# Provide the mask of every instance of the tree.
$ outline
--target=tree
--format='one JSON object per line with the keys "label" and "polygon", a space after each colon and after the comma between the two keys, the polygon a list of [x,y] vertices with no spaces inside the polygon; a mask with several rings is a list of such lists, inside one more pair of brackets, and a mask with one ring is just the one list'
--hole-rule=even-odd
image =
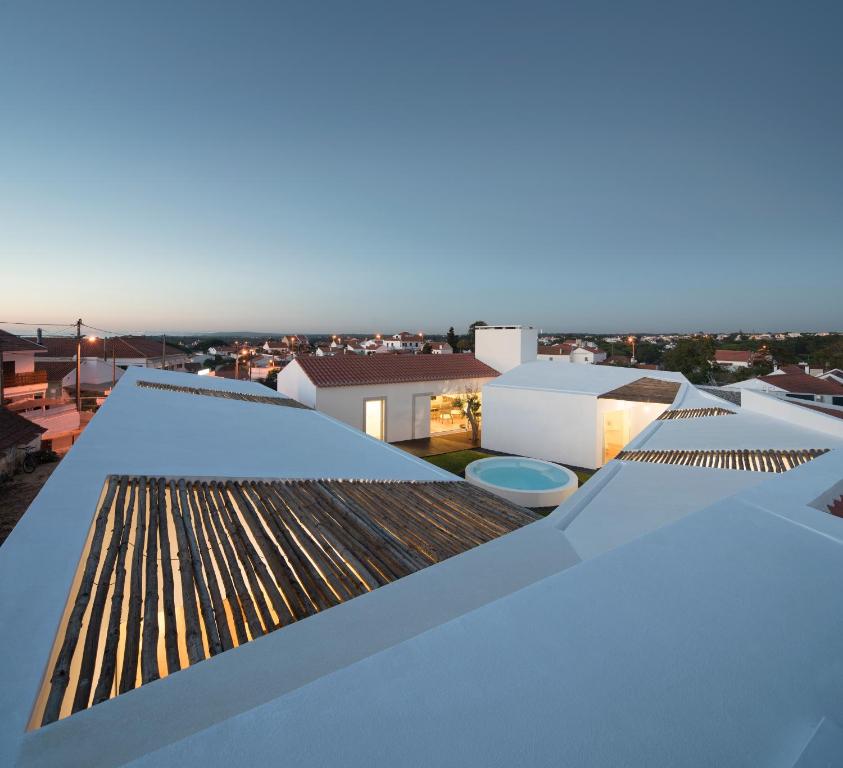
{"label": "tree", "polygon": [[476,348],[475,341],[476,343],[475,334],[476,328],[479,326],[487,326],[488,324],[483,321],[476,321],[471,323],[468,330],[468,334],[470,339],[470,348],[473,352]]}
{"label": "tree", "polygon": [[472,442],[476,444],[479,440],[479,429],[481,410],[481,402],[479,393],[476,387],[466,386],[463,390],[462,394],[454,400],[454,407],[460,409],[466,416],[472,431]]}
{"label": "tree", "polygon": [[432,348],[430,343],[426,341],[422,348],[421,353],[424,354],[432,354]]}
{"label": "tree", "polygon": [[665,370],[681,372],[692,383],[699,384],[711,382],[712,362],[714,355],[714,344],[710,337],[700,339],[680,339],[674,348],[666,352],[663,359]]}
{"label": "tree", "polygon": [[450,327],[447,333],[446,338],[447,343],[450,345],[452,349],[456,350],[458,342],[458,338],[454,330],[454,327]]}

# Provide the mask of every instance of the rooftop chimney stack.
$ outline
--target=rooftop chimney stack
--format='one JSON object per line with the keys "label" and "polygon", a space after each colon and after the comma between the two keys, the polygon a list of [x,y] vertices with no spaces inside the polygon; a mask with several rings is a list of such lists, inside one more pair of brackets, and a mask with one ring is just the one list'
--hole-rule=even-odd
{"label": "rooftop chimney stack", "polygon": [[475,330],[475,355],[478,360],[485,363],[501,373],[505,372],[526,362],[536,361],[537,357],[538,334],[536,328],[529,326],[477,326]]}

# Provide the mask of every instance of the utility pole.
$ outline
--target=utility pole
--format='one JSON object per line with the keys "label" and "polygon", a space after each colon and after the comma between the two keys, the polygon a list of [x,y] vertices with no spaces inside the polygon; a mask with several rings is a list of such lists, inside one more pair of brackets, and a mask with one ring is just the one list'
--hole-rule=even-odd
{"label": "utility pole", "polygon": [[166,370],[166,339],[165,334],[162,333],[162,370]]}
{"label": "utility pole", "polygon": [[76,404],[77,410],[81,415],[81,341],[81,330],[82,322],[79,318],[76,323],[77,330],[76,337],[77,344],[76,365]]}

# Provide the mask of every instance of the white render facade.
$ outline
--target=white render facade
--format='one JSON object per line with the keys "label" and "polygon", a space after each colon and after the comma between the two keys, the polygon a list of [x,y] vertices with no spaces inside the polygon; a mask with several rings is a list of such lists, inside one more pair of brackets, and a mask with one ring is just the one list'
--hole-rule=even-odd
{"label": "white render facade", "polygon": [[[604,393],[642,378],[650,378],[685,383],[684,377],[678,373],[598,366],[584,366],[566,362],[550,365],[542,360],[519,366],[486,385],[483,390],[484,417],[481,447],[498,452],[526,456],[588,469],[601,468],[614,453],[634,438],[667,408],[667,404],[624,401],[597,397]],[[614,416],[618,418],[608,439],[606,428]]]}
{"label": "white render facade", "polygon": [[373,401],[383,400],[383,439],[388,442],[398,442],[429,437],[431,433],[430,427],[431,397],[478,392],[493,378],[451,379],[402,383],[371,384],[351,386],[316,387],[295,359],[278,374],[277,383],[278,392],[296,400],[362,431],[366,431],[366,403]]}

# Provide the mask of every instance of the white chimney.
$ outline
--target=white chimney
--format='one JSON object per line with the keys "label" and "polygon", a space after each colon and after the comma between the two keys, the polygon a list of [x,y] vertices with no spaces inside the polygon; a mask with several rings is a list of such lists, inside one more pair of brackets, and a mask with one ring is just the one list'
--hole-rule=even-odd
{"label": "white chimney", "polygon": [[537,357],[538,334],[536,328],[529,326],[476,326],[475,331],[475,354],[476,358],[502,373],[516,367],[522,363],[535,361]]}

